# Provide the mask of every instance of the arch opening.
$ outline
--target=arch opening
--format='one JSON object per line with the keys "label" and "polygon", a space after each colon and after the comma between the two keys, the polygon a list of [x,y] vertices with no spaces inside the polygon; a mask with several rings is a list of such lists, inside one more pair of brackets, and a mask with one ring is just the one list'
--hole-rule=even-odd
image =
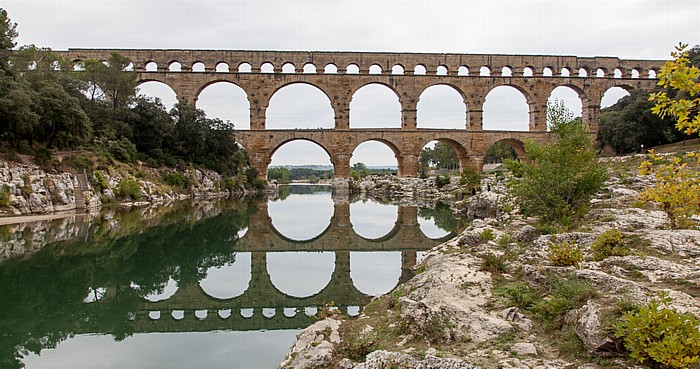
{"label": "arch opening", "polygon": [[[582,116],[582,99],[578,92],[569,86],[557,86],[550,94],[548,101],[548,105],[556,103],[557,101],[561,101],[566,108],[572,113],[574,119]],[[549,131],[551,123],[548,116],[547,127]]]}
{"label": "arch opening", "polygon": [[378,240],[390,234],[394,229],[398,220],[398,206],[394,205],[382,204],[371,199],[363,199],[350,204],[350,222],[355,233],[362,238],[369,240]]}
{"label": "arch opening", "polygon": [[458,70],[458,76],[468,76],[469,74],[469,68],[466,66],[460,66]]}
{"label": "arch opening", "polygon": [[226,122],[233,123],[234,129],[241,130],[246,129],[250,129],[250,104],[246,92],[239,86],[229,82],[216,82],[207,86],[199,93],[196,103],[196,107],[204,111],[208,118],[216,118]]}
{"label": "arch opening", "polygon": [[626,96],[630,96],[629,92],[623,88],[619,87],[611,87],[604,93],[600,104],[601,108],[606,108],[616,104],[619,100]]}
{"label": "arch opening", "polygon": [[[295,167],[312,165],[326,167],[333,167],[330,155],[323,147],[316,143],[308,140],[299,139],[286,142],[275,149],[271,157],[269,166],[270,168],[285,167]],[[270,171],[268,171],[268,180],[277,179],[272,177]],[[293,178],[289,178],[291,181]]]}
{"label": "arch opening", "polygon": [[136,94],[145,97],[159,99],[167,111],[169,111],[174,107],[178,100],[175,92],[171,87],[164,83],[156,81],[148,81],[138,85],[137,87]]}
{"label": "arch opening", "polygon": [[206,294],[214,298],[221,299],[231,299],[243,295],[248,288],[252,277],[251,252],[236,252],[234,255],[234,261],[219,267],[210,267],[206,272],[206,277],[199,281],[199,285]]}
{"label": "arch opening", "polygon": [[266,113],[266,129],[333,129],[335,124],[335,114],[329,98],[322,90],[315,86],[307,83],[292,83],[277,90],[271,97]]}
{"label": "arch opening", "polygon": [[172,62],[169,66],[169,68],[168,68],[170,72],[181,72],[182,68],[182,67],[181,63],[177,62]]}
{"label": "arch opening", "polygon": [[274,67],[272,64],[273,63],[266,62],[262,64],[260,68],[260,73],[264,73],[271,74],[275,72]]}
{"label": "arch opening", "polygon": [[360,143],[354,150],[350,162],[351,167],[350,174],[351,178],[358,179],[370,174],[372,171],[379,170],[383,172],[391,172],[396,174],[398,168],[397,149],[386,142],[375,140],[370,140]]}
{"label": "arch opening", "polygon": [[267,263],[266,265],[268,274],[273,285],[277,290],[286,295],[299,298],[306,298],[317,294],[323,290],[330,283],[332,275],[335,269],[335,252],[323,251],[325,252],[268,252],[266,255]]}
{"label": "arch opening", "polygon": [[350,120],[350,128],[401,128],[401,105],[395,91],[385,85],[376,83],[372,83],[364,86],[357,90],[353,95],[349,105],[350,109],[349,122]]}
{"label": "arch opening", "polygon": [[467,107],[461,94],[453,87],[446,85],[433,85],[424,90],[420,96],[417,105],[417,128],[446,129],[466,129],[466,115]]}
{"label": "arch opening", "polygon": [[373,75],[382,74],[382,68],[381,66],[377,64],[374,64],[370,66],[369,70],[369,74],[375,74]]}
{"label": "arch opening", "polygon": [[252,73],[252,65],[246,62],[242,62],[238,67],[238,72],[241,73]]}
{"label": "arch opening", "polygon": [[503,67],[501,71],[501,76],[507,77],[511,77],[512,75],[512,70],[511,68],[506,66],[507,67]]}
{"label": "arch opening", "polygon": [[145,71],[148,72],[154,72],[158,71],[158,68],[157,63],[153,62],[147,62],[145,66]]}
{"label": "arch opening", "polygon": [[503,140],[499,140],[489,147],[484,158],[484,165],[490,165],[494,168],[498,167],[505,159],[525,159],[525,152],[524,145],[521,141],[513,139],[507,139]]}
{"label": "arch opening", "polygon": [[533,68],[529,67],[525,67],[523,71],[523,76],[526,77],[531,77],[534,75],[534,71]]}
{"label": "arch opening", "polygon": [[437,67],[436,71],[436,75],[440,76],[444,76],[448,75],[448,70],[446,66],[441,65]]}
{"label": "arch opening", "polygon": [[331,63],[329,64],[327,64],[324,68],[324,73],[327,74],[336,74],[338,73],[338,69],[336,65]]}
{"label": "arch opening", "polygon": [[285,74],[295,74],[296,72],[296,68],[294,64],[292,63],[286,63],[282,65],[282,73]]}
{"label": "arch opening", "polygon": [[391,74],[396,75],[403,75],[405,72],[403,66],[397,64],[392,67],[392,71]]}
{"label": "arch opening", "polygon": [[191,70],[194,72],[205,72],[205,64],[201,62],[197,62],[193,64]]}
{"label": "arch opening", "polygon": [[356,64],[351,64],[347,66],[346,70],[346,74],[359,74],[359,66]]}
{"label": "arch opening", "polygon": [[480,76],[489,76],[491,75],[491,71],[489,67],[487,66],[482,66],[480,69]]}
{"label": "arch opening", "polygon": [[[438,175],[452,173],[459,173],[461,168],[460,157],[464,157],[463,149],[459,150],[455,144],[449,140],[434,140],[427,143],[422,149],[419,155],[418,162],[418,172],[421,177],[432,175]],[[462,155],[458,155],[459,151]]]}
{"label": "arch opening", "polygon": [[362,293],[369,296],[380,296],[389,293],[398,285],[402,270],[401,251],[359,252],[350,251],[350,277],[356,289]]}
{"label": "arch opening", "polygon": [[[334,206],[330,191],[314,191],[310,193],[295,193],[294,188],[302,188],[305,186],[291,186],[292,191],[286,194],[284,198],[268,201],[268,213],[274,230],[280,237],[297,242],[304,242],[316,239],[322,235],[329,229],[334,213]],[[300,214],[304,215],[303,224],[300,224]],[[307,188],[315,188],[308,185]]]}
{"label": "arch opening", "polygon": [[306,74],[316,74],[317,72],[317,66],[312,63],[308,63],[303,66],[303,73]]}
{"label": "arch opening", "polygon": [[512,86],[498,86],[491,90],[486,97],[483,107],[483,130],[529,131],[529,107],[526,96],[518,89]]}
{"label": "arch opening", "polygon": [[416,75],[425,75],[427,74],[427,70],[425,66],[421,64],[415,66],[413,74]]}
{"label": "arch opening", "polygon": [[220,63],[216,64],[215,69],[216,72],[224,73],[228,73],[229,71],[229,66],[227,63],[223,62],[218,62]]}

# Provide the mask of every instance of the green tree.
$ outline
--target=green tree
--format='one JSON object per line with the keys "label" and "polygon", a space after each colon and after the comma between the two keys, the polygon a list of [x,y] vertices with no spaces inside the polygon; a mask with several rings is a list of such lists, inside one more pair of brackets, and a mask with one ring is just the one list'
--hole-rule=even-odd
{"label": "green tree", "polygon": [[[522,174],[521,178],[513,178],[509,184],[512,192],[516,197],[524,214],[539,217],[542,222],[556,224],[559,228],[570,229],[585,214],[592,196],[601,189],[607,177],[606,170],[598,161],[598,157],[590,133],[579,120],[570,120],[570,111],[547,112],[548,117],[552,117],[551,124],[552,137],[543,145],[530,140],[524,142],[528,160],[519,164]],[[567,108],[560,104],[548,104],[548,109],[563,110]]]}
{"label": "green tree", "polygon": [[490,162],[499,163],[506,159],[517,159],[517,154],[513,148],[505,142],[499,141],[490,147],[486,154],[484,158],[486,162]]}
{"label": "green tree", "polygon": [[369,173],[369,171],[367,167],[364,163],[360,162],[353,164],[351,169],[357,172],[360,176],[361,177],[366,177]]}
{"label": "green tree", "polygon": [[3,8],[0,8],[0,72],[3,75],[8,75],[12,74],[10,67],[10,62],[12,54],[12,50],[16,45],[15,40],[18,35],[16,28],[16,23],[11,22],[7,13]]}
{"label": "green tree", "polygon": [[82,62],[83,70],[75,72],[76,77],[84,82],[83,89],[85,94],[89,97],[91,109],[96,101],[104,99],[108,101],[111,109],[125,108],[135,96],[135,90],[137,83],[137,77],[135,72],[127,70],[131,63],[130,59],[116,52],[112,52],[108,60],[104,62],[94,59],[86,60]]}

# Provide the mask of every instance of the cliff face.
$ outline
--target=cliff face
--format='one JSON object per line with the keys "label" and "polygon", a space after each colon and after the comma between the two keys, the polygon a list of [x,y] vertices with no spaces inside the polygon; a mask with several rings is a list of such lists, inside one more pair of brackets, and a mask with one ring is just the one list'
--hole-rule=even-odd
{"label": "cliff face", "polygon": [[[78,178],[83,175],[66,172],[60,173],[48,173],[35,165],[0,161],[0,215],[13,215],[42,214],[86,208],[93,209],[101,207],[104,202],[119,202],[120,185],[124,179],[138,183],[138,202],[158,204],[190,198],[213,198],[231,195],[231,190],[222,189],[221,184],[224,178],[213,171],[203,171],[196,169],[188,169],[182,173],[182,177],[188,179],[189,187],[178,191],[159,181],[158,171],[154,169],[139,170],[147,174],[141,178],[137,178],[124,169],[97,170],[87,174],[89,182],[97,182],[96,176],[101,177],[102,187],[101,191],[97,191],[94,186],[84,182],[82,188]],[[242,188],[237,191],[242,195],[246,191]]]}

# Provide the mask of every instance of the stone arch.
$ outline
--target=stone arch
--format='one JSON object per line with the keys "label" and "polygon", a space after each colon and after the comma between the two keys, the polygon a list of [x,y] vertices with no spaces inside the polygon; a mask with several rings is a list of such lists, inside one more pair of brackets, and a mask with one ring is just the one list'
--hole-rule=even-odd
{"label": "stone arch", "polygon": [[250,63],[246,62],[242,62],[238,65],[237,69],[238,73],[252,73],[252,66]]}
{"label": "stone arch", "polygon": [[194,72],[204,72],[206,71],[206,67],[204,63],[200,61],[195,61],[192,65],[191,67],[191,71]]}
{"label": "stone arch", "polygon": [[504,84],[495,87],[489,91],[485,98],[483,108],[483,126],[484,130],[529,131],[532,119],[533,106],[534,102],[530,95],[525,88],[515,84]]}
{"label": "stone arch", "polygon": [[345,74],[358,74],[360,73],[360,69],[358,64],[356,63],[351,63],[346,67],[346,71]]}
{"label": "stone arch", "polygon": [[155,79],[144,79],[137,82],[136,93],[138,95],[142,95],[150,97],[155,97],[161,100],[161,101],[168,112],[178,101],[179,97],[174,89],[168,83]]}
{"label": "stone arch", "polygon": [[156,62],[151,60],[144,62],[144,70],[147,72],[157,72],[158,70],[158,66]]}
{"label": "stone arch", "polygon": [[419,64],[414,67],[413,75],[426,75],[427,73],[427,69],[424,64]]}
{"label": "stone arch", "polygon": [[271,164],[272,159],[275,155],[282,147],[291,142],[297,141],[301,141],[310,142],[316,145],[322,149],[327,155],[331,164],[336,165],[333,163],[334,157],[333,152],[328,149],[323,143],[313,139],[309,138],[298,138],[292,137],[290,138],[285,138],[273,144],[268,156],[267,161],[267,165]]}
{"label": "stone arch", "polygon": [[480,71],[479,75],[482,76],[490,76],[491,74],[491,69],[489,66],[485,65],[484,65],[480,67]]}
{"label": "stone arch", "polygon": [[267,74],[271,74],[275,73],[275,69],[274,65],[270,62],[266,61],[267,62],[263,62],[260,66],[260,73]]}
{"label": "stone arch", "polygon": [[[379,82],[371,82],[359,86],[353,93],[349,105],[350,110],[349,115],[350,128],[401,128],[401,123],[403,106],[401,105],[399,93],[391,86],[387,84]],[[363,96],[366,94],[371,94],[371,96]],[[380,115],[380,119],[375,118]]]}
{"label": "stone arch", "polygon": [[220,61],[215,66],[215,72],[227,73],[230,72],[229,66],[226,62]]}
{"label": "stone arch", "polygon": [[[437,128],[466,129],[467,113],[468,106],[464,92],[454,85],[448,84],[436,84],[427,87],[419,96],[417,104],[417,128]],[[447,122],[449,127],[441,126],[435,122],[434,116],[439,117],[439,122]]]}
{"label": "stone arch", "polygon": [[605,108],[611,106],[615,104],[622,98],[626,96],[630,96],[629,91],[633,89],[629,86],[623,85],[618,85],[607,88],[602,95],[600,103],[601,108]]}
{"label": "stone arch", "polygon": [[553,76],[553,68],[548,66],[546,68],[545,66],[542,72],[542,76],[549,77]]}
{"label": "stone arch", "polygon": [[242,295],[248,290],[251,281],[252,263],[251,252],[236,252],[236,258],[234,262],[218,267],[210,267],[206,273],[206,277],[198,282],[199,286],[203,293],[212,298],[219,300],[228,300]]}
{"label": "stone arch", "polygon": [[355,288],[361,293],[368,296],[379,296],[391,292],[400,282],[402,262],[401,257],[401,252],[395,251],[371,252],[364,252],[350,251],[350,277]]}
{"label": "stone arch", "polygon": [[379,75],[379,74],[383,74],[383,69],[381,65],[376,63],[374,64],[373,64],[369,67],[368,74]]}
{"label": "stone arch", "polygon": [[448,74],[448,69],[447,67],[443,65],[439,65],[436,69],[436,75],[441,76],[447,76]]}
{"label": "stone arch", "polygon": [[459,142],[447,136],[434,136],[436,137],[423,138],[419,144],[419,151],[418,155],[420,155],[420,151],[427,146],[430,142],[435,141],[441,142],[449,145],[454,151],[456,155],[459,162],[460,171],[472,164],[469,153],[465,147]]}
{"label": "stone arch", "polygon": [[[307,82],[293,82],[280,85],[271,95],[269,103],[266,109],[266,121],[265,125],[266,129],[333,129],[335,125],[335,114],[330,97],[326,91],[314,84]],[[288,94],[284,90],[291,87],[288,91],[295,90],[302,91],[299,93]],[[291,124],[295,125],[291,127],[284,127]],[[305,123],[306,127],[299,127]],[[282,107],[277,107],[278,102]],[[295,105],[289,105],[290,101]],[[275,101],[282,98],[282,101]]]}
{"label": "stone arch", "polygon": [[[396,205],[388,205],[370,200],[368,201],[357,201],[350,204],[349,210],[351,227],[356,235],[361,238],[370,241],[378,241],[390,239],[398,233],[400,229],[399,218],[399,207]],[[383,213],[381,224],[377,224],[371,215],[375,215]]]}
{"label": "stone arch", "polygon": [[[218,79],[207,83],[200,87],[196,94],[195,105],[200,109],[204,110],[208,118],[217,118],[223,121],[228,121],[232,122],[236,130],[245,129],[250,129],[250,104],[247,92],[241,86],[231,81]],[[207,91],[213,91],[209,95]]]}
{"label": "stone arch", "polygon": [[501,70],[501,76],[507,77],[511,77],[513,73],[512,68],[509,66],[504,66]]}
{"label": "stone arch", "polygon": [[519,160],[524,160],[526,157],[526,153],[525,149],[524,144],[521,140],[514,138],[502,138],[504,139],[499,139],[491,143],[488,147],[487,151],[493,146],[498,143],[502,143],[506,144],[512,148],[515,152]]}
{"label": "stone arch", "polygon": [[336,74],[338,73],[338,69],[336,64],[332,63],[328,63],[330,64],[326,64],[324,68],[324,74]]}
{"label": "stone arch", "polygon": [[289,62],[287,62],[282,65],[282,70],[280,71],[284,74],[295,74],[296,72],[296,67],[293,63]]}
{"label": "stone arch", "polygon": [[405,69],[402,64],[397,64],[393,66],[391,72],[392,75],[404,75],[405,71]]}
{"label": "stone arch", "polygon": [[[374,151],[370,153],[365,152],[361,154],[365,157],[375,157],[385,159],[392,155],[394,160],[391,164],[379,163],[363,163],[369,166],[374,165],[395,165],[399,171],[402,163],[401,158],[401,153],[397,145],[393,142],[387,139],[381,138],[370,138],[355,143],[355,145],[348,148],[348,151],[351,152],[350,167],[361,161],[352,158],[357,158],[356,154],[358,154],[358,149],[366,151]],[[391,154],[387,155],[386,149],[388,149]]]}
{"label": "stone arch", "polygon": [[464,65],[463,65],[458,68],[458,72],[457,75],[460,76],[468,76],[469,74],[469,70],[468,66]]}
{"label": "stone arch", "polygon": [[270,252],[266,254],[266,269],[273,287],[282,294],[298,298],[307,298],[318,294],[326,288],[331,282],[332,275],[335,271],[336,259],[334,252],[324,251],[326,252]]}
{"label": "stone arch", "polygon": [[560,76],[563,77],[571,77],[572,73],[572,70],[568,67],[563,67],[560,72]]}
{"label": "stone arch", "polygon": [[306,74],[316,74],[317,72],[317,68],[315,64],[311,63],[306,63],[303,67],[303,73]]}
{"label": "stone arch", "polygon": [[182,65],[180,62],[176,61],[173,61],[169,63],[168,70],[170,72],[181,72],[182,70]]}
{"label": "stone arch", "polygon": [[526,77],[531,77],[535,74],[534,73],[535,68],[531,66],[527,66],[523,68],[523,76]]}
{"label": "stone arch", "polygon": [[[579,87],[573,84],[561,84],[553,87],[549,94],[548,101],[552,101],[554,99],[564,100],[565,106],[571,110],[575,117],[582,116],[584,103],[587,99],[586,93]],[[575,94],[579,101],[577,103],[571,91]]]}
{"label": "stone arch", "polygon": [[581,77],[588,77],[588,72],[586,68],[580,68],[578,72],[578,76]]}

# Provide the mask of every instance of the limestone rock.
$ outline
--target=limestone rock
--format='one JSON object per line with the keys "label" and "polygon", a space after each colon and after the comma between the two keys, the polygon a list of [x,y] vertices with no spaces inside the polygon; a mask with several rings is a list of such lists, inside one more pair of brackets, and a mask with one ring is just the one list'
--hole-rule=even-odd
{"label": "limestone rock", "polygon": [[601,327],[601,319],[600,306],[596,303],[588,300],[587,304],[580,308],[577,312],[578,318],[575,327],[575,332],[590,352],[598,352],[607,350],[614,347],[614,342]]}
{"label": "limestone rock", "polygon": [[291,350],[280,365],[279,368],[307,369],[322,367],[330,363],[335,345],[340,342],[339,329],[341,321],[331,318],[326,318],[308,327],[300,334]]}
{"label": "limestone rock", "polygon": [[354,369],[365,369],[392,368],[396,367],[404,369],[479,369],[479,367],[454,358],[444,358],[428,355],[422,360],[418,360],[407,354],[380,350],[368,354],[364,362],[355,366]]}
{"label": "limestone rock", "polygon": [[534,344],[526,342],[520,342],[522,343],[517,343],[513,344],[511,348],[517,355],[522,356],[532,355],[533,356],[538,354],[537,350]]}
{"label": "limestone rock", "polygon": [[538,230],[534,227],[530,225],[524,225],[515,235],[516,239],[521,242],[531,242],[535,240],[540,234]]}

